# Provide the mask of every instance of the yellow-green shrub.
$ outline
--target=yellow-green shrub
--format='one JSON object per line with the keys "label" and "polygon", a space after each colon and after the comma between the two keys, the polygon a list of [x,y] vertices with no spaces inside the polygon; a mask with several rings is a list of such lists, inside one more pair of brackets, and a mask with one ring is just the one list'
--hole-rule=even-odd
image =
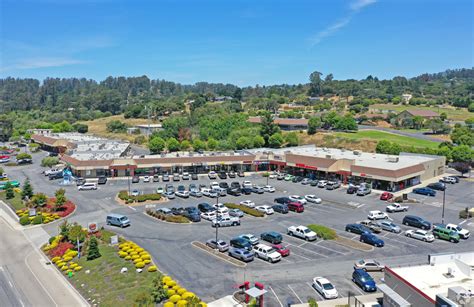
{"label": "yellow-green shrub", "polygon": [[177,284],[171,288],[176,291],[177,293],[180,288],[181,288],[180,285]]}
{"label": "yellow-green shrub", "polygon": [[125,252],[120,251],[119,253],[118,251],[119,257],[123,258],[127,256],[128,254]]}
{"label": "yellow-green shrub", "polygon": [[144,249],[140,247],[139,247],[134,250],[138,253],[145,251],[144,250]]}
{"label": "yellow-green shrub", "polygon": [[169,281],[168,282],[167,280],[166,285],[169,285],[167,286],[171,288],[174,287],[176,284],[176,282],[172,280]]}
{"label": "yellow-green shrub", "polygon": [[176,305],[178,307],[184,307],[189,303],[185,300],[179,300]]}
{"label": "yellow-green shrub", "polygon": [[71,259],[73,258],[69,256],[65,256],[64,258],[63,256],[63,261],[66,262],[73,260]]}
{"label": "yellow-green shrub", "polygon": [[174,295],[172,295],[169,299],[171,302],[176,303],[180,300],[181,300],[181,296],[176,294]]}
{"label": "yellow-green shrub", "polygon": [[165,303],[164,303],[163,307],[174,307],[175,305],[175,304],[171,302],[167,302]]}
{"label": "yellow-green shrub", "polygon": [[195,297],[195,294],[191,292],[186,292],[182,294],[182,298],[187,300],[188,299],[193,298],[191,297]]}
{"label": "yellow-green shrub", "polygon": [[133,261],[135,264],[141,262],[143,262],[141,258],[136,258],[138,259],[134,259]]}
{"label": "yellow-green shrub", "polygon": [[82,266],[76,266],[74,269],[74,271],[80,271],[82,268]]}
{"label": "yellow-green shrub", "polygon": [[151,266],[148,268],[148,272],[156,272],[157,271],[157,267],[155,266]]}
{"label": "yellow-green shrub", "polygon": [[207,304],[205,302],[201,302],[198,304],[202,307],[207,307]]}
{"label": "yellow-green shrub", "polygon": [[137,255],[138,255],[138,252],[137,252],[134,250],[128,253],[132,256]]}
{"label": "yellow-green shrub", "polygon": [[63,265],[61,268],[62,271],[64,271],[70,268],[66,265]]}
{"label": "yellow-green shrub", "polygon": [[50,260],[55,263],[59,260],[62,259],[58,256],[54,257]]}
{"label": "yellow-green shrub", "polygon": [[177,293],[180,295],[182,295],[186,292],[188,291],[184,288],[181,288],[177,290]]}
{"label": "yellow-green shrub", "polygon": [[139,262],[135,264],[135,267],[138,268],[144,268],[145,264],[143,262]]}
{"label": "yellow-green shrub", "polygon": [[144,254],[139,256],[143,259],[151,259],[150,255],[148,254]]}
{"label": "yellow-green shrub", "polygon": [[73,263],[68,266],[72,269],[73,269],[79,265],[77,263]]}
{"label": "yellow-green shrub", "polygon": [[126,260],[131,260],[131,256],[128,255],[123,258]]}
{"label": "yellow-green shrub", "polygon": [[145,259],[142,261],[146,264],[147,264],[151,263],[151,260],[149,259]]}
{"label": "yellow-green shrub", "polygon": [[131,255],[131,259],[135,260],[136,259],[140,258],[140,256],[138,255]]}
{"label": "yellow-green shrub", "polygon": [[167,289],[167,293],[168,297],[170,297],[176,294],[176,291],[172,290],[173,289],[169,289],[168,291]]}
{"label": "yellow-green shrub", "polygon": [[164,276],[162,279],[162,282],[165,284],[170,281],[172,280],[172,278],[168,276]]}

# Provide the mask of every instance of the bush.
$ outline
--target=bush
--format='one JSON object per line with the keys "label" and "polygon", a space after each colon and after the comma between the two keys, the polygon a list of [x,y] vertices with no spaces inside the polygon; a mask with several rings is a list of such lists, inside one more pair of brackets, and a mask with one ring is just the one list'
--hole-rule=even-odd
{"label": "bush", "polygon": [[43,216],[40,214],[37,215],[33,218],[32,223],[34,225],[42,224],[43,222]]}
{"label": "bush", "polygon": [[245,213],[251,215],[255,217],[264,217],[265,215],[264,213],[252,208],[245,206],[232,203],[225,203],[224,205],[230,209],[239,209],[243,211]]}
{"label": "bush", "polygon": [[28,216],[26,215],[24,216],[19,219],[19,223],[24,226],[30,224],[30,221]]}
{"label": "bush", "polygon": [[321,225],[313,224],[306,226],[313,231],[321,238],[324,240],[333,240],[337,238],[337,234],[336,234],[335,230],[332,229],[328,227]]}
{"label": "bush", "polygon": [[189,219],[183,216],[177,215],[176,216],[170,215],[171,216],[166,216],[166,219],[164,219],[168,222],[175,223],[188,223],[190,222]]}
{"label": "bush", "polygon": [[151,266],[148,268],[148,272],[156,272],[157,271],[157,267],[155,266]]}
{"label": "bush", "polygon": [[470,210],[461,210],[459,213],[459,218],[462,219],[472,218],[474,215],[474,210],[472,209]]}
{"label": "bush", "polygon": [[150,200],[155,201],[160,200],[161,198],[161,194],[157,193],[138,195],[140,196],[129,196],[127,191],[121,190],[118,194],[118,198],[129,203],[133,202],[134,201],[142,202]]}
{"label": "bush", "polygon": [[59,158],[57,157],[44,157],[41,162],[41,166],[46,167],[51,167],[58,164],[59,162]]}

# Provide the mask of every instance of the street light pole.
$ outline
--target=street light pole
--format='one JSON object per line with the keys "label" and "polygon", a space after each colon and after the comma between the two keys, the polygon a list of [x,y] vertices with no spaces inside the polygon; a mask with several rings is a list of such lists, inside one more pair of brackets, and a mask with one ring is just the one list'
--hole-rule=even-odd
{"label": "street light pole", "polygon": [[444,224],[445,208],[445,203],[446,187],[446,183],[445,185],[445,189],[443,191],[443,200],[442,215],[442,224]]}
{"label": "street light pole", "polygon": [[218,237],[218,215],[219,213],[218,208],[219,194],[216,199],[216,223],[215,227],[216,235],[216,245],[217,247]]}
{"label": "street light pole", "polygon": [[270,169],[269,156],[269,152],[267,152],[267,172],[266,185],[268,185],[269,181]]}
{"label": "street light pole", "polygon": [[127,166],[128,176],[127,175],[128,185],[128,195],[130,196],[131,193],[130,188],[130,166],[129,164],[125,165]]}

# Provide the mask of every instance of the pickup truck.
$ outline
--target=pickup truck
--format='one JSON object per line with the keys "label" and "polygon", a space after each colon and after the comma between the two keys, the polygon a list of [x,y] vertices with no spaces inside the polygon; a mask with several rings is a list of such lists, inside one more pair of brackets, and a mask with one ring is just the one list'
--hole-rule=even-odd
{"label": "pickup truck", "polygon": [[397,212],[399,212],[408,211],[409,207],[407,206],[403,206],[398,203],[392,203],[386,207],[386,211],[390,213]]}
{"label": "pickup truck", "polygon": [[470,236],[470,232],[466,229],[462,228],[460,225],[452,224],[446,224],[446,225],[439,223],[434,223],[433,226],[433,228],[445,228],[449,230],[454,231],[459,234],[460,238],[464,239],[468,239]]}
{"label": "pickup truck", "polygon": [[212,222],[212,227],[219,227],[236,226],[240,226],[240,218],[236,217],[228,216],[223,216],[225,217],[221,217],[218,219],[213,219]]}
{"label": "pickup truck", "polygon": [[63,169],[61,168],[52,168],[44,171],[44,175],[47,176],[58,173],[63,171]]}
{"label": "pickup truck", "polygon": [[301,225],[299,226],[290,226],[287,230],[287,234],[291,236],[293,236],[309,241],[313,241],[317,239],[317,234],[313,231],[306,227]]}

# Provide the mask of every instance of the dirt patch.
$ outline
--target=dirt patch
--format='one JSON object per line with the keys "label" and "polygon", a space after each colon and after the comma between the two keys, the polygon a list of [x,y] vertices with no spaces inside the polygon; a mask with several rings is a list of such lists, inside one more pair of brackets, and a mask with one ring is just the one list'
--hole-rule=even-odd
{"label": "dirt patch", "polygon": [[332,242],[334,242],[340,245],[354,249],[356,249],[362,251],[367,251],[365,252],[371,251],[375,248],[367,244],[352,240],[349,239],[344,237],[339,236]]}
{"label": "dirt patch", "polygon": [[330,133],[319,133],[319,132],[314,135],[301,134],[299,135],[301,144],[313,144],[319,147],[337,148],[341,148],[351,150],[359,150],[365,152],[374,152],[377,145],[377,141],[373,140],[357,140],[337,137]]}

